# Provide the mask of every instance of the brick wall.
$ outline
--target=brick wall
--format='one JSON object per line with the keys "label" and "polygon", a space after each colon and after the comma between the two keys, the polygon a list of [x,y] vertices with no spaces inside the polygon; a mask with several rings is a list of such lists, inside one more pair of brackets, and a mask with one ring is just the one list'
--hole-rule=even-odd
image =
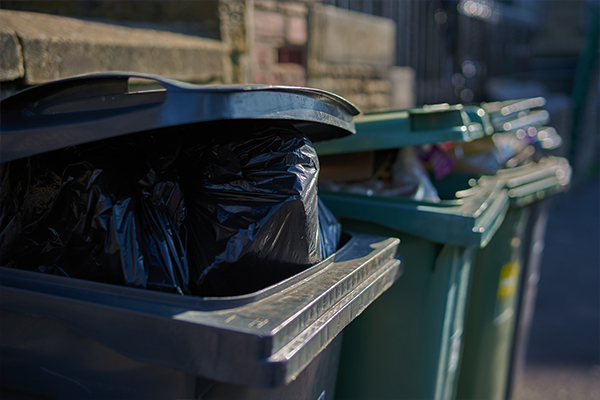
{"label": "brick wall", "polygon": [[306,86],[306,55],[308,39],[307,20],[310,3],[300,2],[256,1],[248,4],[253,7],[249,22],[251,27],[249,31],[253,36],[249,38],[251,45],[251,82],[278,85]]}
{"label": "brick wall", "polygon": [[[97,2],[98,7],[88,5],[75,7],[69,2],[6,2],[3,6],[26,7],[30,11],[40,11],[45,14],[15,13],[3,9],[4,23],[2,29],[2,81],[11,83],[16,88],[88,72],[120,69],[153,73],[184,80],[203,83],[257,83],[277,85],[306,86],[324,89],[345,97],[365,112],[411,106],[413,102],[412,89],[413,74],[392,66],[396,25],[391,20],[323,5],[321,1],[229,0],[214,0],[200,4],[193,2],[157,2],[149,9],[125,2]],[[173,27],[196,27],[195,20],[204,21],[201,27],[218,25],[218,32],[211,28],[212,35],[220,40],[203,39],[196,34],[173,33]],[[63,17],[58,14],[88,18],[93,17],[119,20],[117,25]],[[140,29],[139,24],[151,22],[154,30]]]}
{"label": "brick wall", "polygon": [[[394,93],[398,86],[393,84],[391,75],[395,34],[395,24],[390,20],[325,6],[315,1],[265,1],[246,2],[250,55],[250,79],[253,83],[276,84],[313,87],[330,91],[348,99],[365,112],[411,106],[413,97]],[[405,86],[407,81],[405,73],[402,80],[393,81]],[[408,88],[403,92],[412,93],[412,88]],[[402,105],[393,99],[402,99]]]}

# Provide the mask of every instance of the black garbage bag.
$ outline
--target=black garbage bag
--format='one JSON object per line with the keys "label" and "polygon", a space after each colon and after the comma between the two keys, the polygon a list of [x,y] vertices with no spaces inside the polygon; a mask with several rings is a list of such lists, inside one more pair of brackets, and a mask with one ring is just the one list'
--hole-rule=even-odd
{"label": "black garbage bag", "polygon": [[1,164],[2,188],[0,211],[0,265],[97,281],[199,296],[226,296],[253,292],[292,276],[336,252],[342,229],[331,213],[318,201],[316,184],[319,165],[315,151],[309,140],[289,124],[282,122],[259,122],[245,121],[181,127],[164,132],[147,132],[75,147]]}
{"label": "black garbage bag", "polygon": [[184,244],[179,237],[184,234],[183,215],[185,211],[182,193],[177,182],[165,171],[155,171],[156,165],[164,164],[165,156],[156,157],[156,149],[172,150],[147,135],[102,142],[98,144],[67,149],[2,164],[2,205],[0,221],[0,265],[103,282],[188,294],[188,270]]}
{"label": "black garbage bag", "polygon": [[195,294],[205,296],[218,296],[246,294],[278,282],[297,273],[322,260],[324,255],[319,230],[319,212],[317,192],[318,158],[310,141],[289,124],[278,122],[248,122],[242,125],[234,123],[217,125],[221,133],[209,142],[187,147],[177,165],[187,202],[188,256],[191,277],[195,285]]}
{"label": "black garbage bag", "polygon": [[320,244],[322,251],[322,258],[324,259],[335,253],[340,245],[342,232],[341,224],[337,220],[333,213],[327,208],[323,202],[319,199],[318,205],[319,209],[319,234]]}

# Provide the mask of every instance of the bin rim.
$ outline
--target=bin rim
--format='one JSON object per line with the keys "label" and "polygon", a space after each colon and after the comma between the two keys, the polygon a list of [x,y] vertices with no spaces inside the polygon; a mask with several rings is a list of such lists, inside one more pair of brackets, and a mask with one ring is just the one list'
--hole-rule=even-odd
{"label": "bin rim", "polygon": [[469,189],[457,192],[457,198],[453,200],[443,200],[439,203],[418,201],[399,197],[369,196],[362,194],[339,192],[324,190],[320,191],[320,198],[338,218],[344,218],[384,227],[390,232],[400,232],[436,243],[481,248],[487,245],[504,219],[509,206],[508,190],[504,186],[504,181],[491,177]]}
{"label": "bin rim", "polygon": [[388,149],[397,149],[402,147],[423,145],[447,142],[466,142],[483,137],[485,133],[481,123],[471,120],[463,105],[459,104],[454,105],[444,104],[428,105],[418,108],[408,108],[400,110],[363,114],[355,118],[356,135],[340,138],[334,138],[314,144],[319,155],[326,155]]}
{"label": "bin rim", "polygon": [[[213,380],[259,387],[272,387],[290,383],[337,335],[373,301],[393,284],[401,275],[401,262],[396,256],[399,239],[369,235],[353,234],[348,245],[310,273],[300,273],[300,278],[283,282],[269,295],[253,301],[237,303],[235,298],[223,298],[226,307],[202,307],[202,301],[217,302],[217,298],[194,298],[137,289],[0,267],[0,309],[51,319],[79,332],[132,359],[189,373]],[[148,348],[156,348],[157,352],[148,352]]]}

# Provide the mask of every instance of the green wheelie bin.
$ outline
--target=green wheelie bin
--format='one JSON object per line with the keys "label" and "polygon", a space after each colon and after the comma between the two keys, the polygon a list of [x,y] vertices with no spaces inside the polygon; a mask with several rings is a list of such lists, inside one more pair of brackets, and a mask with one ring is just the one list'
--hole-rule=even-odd
{"label": "green wheelie bin", "polygon": [[[453,397],[460,357],[464,318],[471,276],[471,267],[477,252],[488,244],[503,221],[508,208],[508,194],[502,182],[489,179],[482,186],[477,185],[446,200],[434,201],[366,194],[340,192],[320,189],[320,197],[348,231],[394,236],[400,238],[399,250],[405,265],[404,273],[392,288],[351,324],[345,330],[336,391],[336,399],[440,399]],[[485,135],[480,123],[472,123],[462,106],[440,106],[371,115],[355,119],[357,134],[352,137],[315,144],[323,166],[329,156],[342,155],[347,159],[361,159],[360,153],[369,150],[379,151],[432,143],[471,140]]]}
{"label": "green wheelie bin", "polygon": [[457,399],[504,399],[507,391],[508,376],[512,362],[515,330],[519,324],[520,309],[523,304],[520,287],[527,284],[525,278],[530,276],[526,263],[530,253],[530,225],[536,225],[539,206],[543,208],[543,200],[556,193],[565,190],[569,182],[570,168],[565,159],[554,157],[516,168],[499,171],[497,176],[504,182],[509,191],[510,206],[503,223],[486,248],[477,253],[473,267],[473,286],[470,294],[464,338],[464,345],[457,389]]}
{"label": "green wheelie bin", "polygon": [[500,103],[484,104],[484,112],[478,111],[484,120],[488,116],[494,130],[501,135],[513,135],[527,144],[506,165],[512,167],[501,169],[491,178],[462,173],[449,174],[447,181],[438,185],[449,184],[452,189],[462,185],[457,181],[463,179],[463,186],[470,180],[483,186],[488,178],[496,185],[499,178],[508,190],[510,208],[503,223],[488,245],[477,253],[473,267],[473,282],[466,319],[463,351],[456,394],[458,399],[504,399],[508,394],[509,376],[515,364],[516,345],[526,346],[526,334],[532,313],[531,285],[535,285],[539,269],[540,235],[543,242],[544,217],[547,198],[568,188],[571,170],[567,159],[549,156],[548,152],[561,144],[560,138],[551,127],[543,126],[547,121],[547,113],[543,110],[531,110],[544,104],[542,97]]}

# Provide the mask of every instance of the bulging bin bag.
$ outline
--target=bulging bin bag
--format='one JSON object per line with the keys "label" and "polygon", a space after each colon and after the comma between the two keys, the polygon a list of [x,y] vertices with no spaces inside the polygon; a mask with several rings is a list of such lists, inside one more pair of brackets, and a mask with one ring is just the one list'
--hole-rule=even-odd
{"label": "bulging bin bag", "polygon": [[1,164],[2,185],[0,227],[0,265],[104,282],[199,296],[222,296],[249,293],[280,281],[322,260],[336,249],[341,229],[335,218],[321,218],[326,226],[320,226],[316,182],[319,166],[315,151],[307,138],[285,122],[244,121],[233,123],[211,123],[172,128],[167,132],[146,132],[68,148]]}
{"label": "bulging bin bag", "polygon": [[149,135],[132,135],[16,160],[2,164],[2,210],[0,224],[1,265],[63,275],[78,278],[189,294],[189,272],[186,260],[184,220],[185,208],[183,194],[174,174],[165,160],[173,159],[173,145],[166,146],[162,139]]}
{"label": "bulging bin bag", "polygon": [[187,198],[188,258],[192,279],[195,283],[195,295],[237,295],[254,291],[282,280],[320,261],[330,254],[324,254],[320,240],[317,183],[319,165],[316,153],[310,141],[290,125],[281,122],[240,124],[235,122],[208,126],[223,132],[207,143],[186,145],[178,166],[183,189]]}

